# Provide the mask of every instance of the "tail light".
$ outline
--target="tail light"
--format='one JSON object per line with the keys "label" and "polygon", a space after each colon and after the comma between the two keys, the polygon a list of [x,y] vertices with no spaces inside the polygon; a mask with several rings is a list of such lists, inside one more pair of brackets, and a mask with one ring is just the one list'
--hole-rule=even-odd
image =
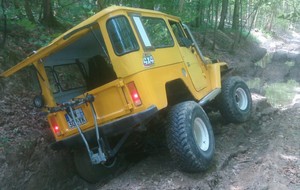
{"label": "tail light", "polygon": [[55,116],[52,116],[50,119],[51,126],[54,132],[57,136],[61,135],[61,132],[58,124],[55,118]]}
{"label": "tail light", "polygon": [[139,106],[142,105],[142,102],[138,92],[134,83],[135,82],[131,82],[127,84],[127,86],[129,90],[130,94],[135,106]]}

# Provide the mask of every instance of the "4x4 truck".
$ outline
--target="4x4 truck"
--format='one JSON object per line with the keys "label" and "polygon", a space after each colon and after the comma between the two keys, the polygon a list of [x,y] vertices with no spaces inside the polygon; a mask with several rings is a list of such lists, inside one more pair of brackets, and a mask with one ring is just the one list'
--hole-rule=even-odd
{"label": "4x4 truck", "polygon": [[251,96],[247,85],[238,77],[228,76],[229,67],[223,62],[213,61],[203,56],[188,27],[182,24],[179,18],[156,11],[115,6],[103,10],[71,29],[54,40],[48,45],[40,49],[15,66],[4,72],[0,76],[7,77],[27,66],[34,66],[41,89],[41,93],[34,98],[34,105],[47,112],[47,118],[51,129],[56,140],[53,147],[65,147],[74,150],[74,160],[79,174],[88,181],[96,182],[118,167],[117,156],[119,151],[130,134],[141,127],[145,128],[149,122],[163,113],[167,114],[166,139],[172,158],[182,171],[191,172],[205,171],[209,166],[213,157],[215,142],[212,128],[209,120],[203,108],[209,104],[215,105],[223,117],[230,122],[244,122],[250,117],[252,104]]}

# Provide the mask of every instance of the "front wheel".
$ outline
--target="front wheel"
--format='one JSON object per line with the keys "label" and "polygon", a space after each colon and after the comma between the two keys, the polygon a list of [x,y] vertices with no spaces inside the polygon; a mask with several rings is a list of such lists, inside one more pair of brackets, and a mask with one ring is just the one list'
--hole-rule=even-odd
{"label": "front wheel", "polygon": [[215,145],[214,137],[212,128],[209,120],[206,114],[202,108],[197,103],[192,101],[188,101],[175,105],[170,111],[168,116],[167,141],[170,152],[172,157],[176,163],[182,171],[191,172],[197,172],[207,170],[211,163],[213,157]]}
{"label": "front wheel", "polygon": [[251,94],[249,89],[245,82],[239,77],[230,77],[222,81],[222,91],[218,98],[219,105],[219,109],[222,116],[228,121],[234,123],[239,123],[247,121],[250,117],[251,114],[252,104]]}

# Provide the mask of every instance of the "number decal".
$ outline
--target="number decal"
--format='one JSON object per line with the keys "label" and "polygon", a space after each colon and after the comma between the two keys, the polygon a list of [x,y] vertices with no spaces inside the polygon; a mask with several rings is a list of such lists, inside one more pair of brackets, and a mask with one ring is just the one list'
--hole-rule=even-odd
{"label": "number decal", "polygon": [[150,54],[144,54],[143,60],[143,64],[146,68],[147,67],[154,65],[154,59],[152,55]]}

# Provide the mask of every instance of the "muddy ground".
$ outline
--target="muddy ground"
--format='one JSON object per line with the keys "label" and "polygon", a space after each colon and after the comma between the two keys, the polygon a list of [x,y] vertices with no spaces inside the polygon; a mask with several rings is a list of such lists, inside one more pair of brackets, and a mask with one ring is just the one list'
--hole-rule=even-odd
{"label": "muddy ground", "polygon": [[[279,38],[266,38],[258,30],[255,35],[264,43],[241,46],[239,51],[231,54],[225,51],[224,43],[219,44],[213,54],[209,49],[209,40],[206,45],[205,54],[212,55],[229,62],[231,66],[236,68],[235,73],[241,75],[247,82],[251,88],[253,100],[252,118],[247,122],[239,125],[226,123],[217,111],[209,114],[215,135],[216,143],[215,155],[212,166],[207,172],[195,174],[184,173],[178,170],[172,161],[163,141],[157,146],[148,146],[136,154],[132,154],[127,160],[128,165],[115,176],[109,180],[99,184],[90,184],[81,179],[75,171],[71,152],[65,151],[55,151],[50,149],[49,145],[53,140],[43,115],[32,106],[32,96],[28,92],[16,91],[13,96],[2,89],[0,100],[0,189],[122,189],[228,189],[232,190],[249,189],[265,190],[270,189],[300,189],[300,106],[299,102],[300,96],[299,84],[300,80],[300,57],[300,39],[299,34],[291,31],[289,35],[283,35]],[[288,92],[282,92],[284,97],[273,100],[271,94],[277,92],[273,84],[281,84]]]}

